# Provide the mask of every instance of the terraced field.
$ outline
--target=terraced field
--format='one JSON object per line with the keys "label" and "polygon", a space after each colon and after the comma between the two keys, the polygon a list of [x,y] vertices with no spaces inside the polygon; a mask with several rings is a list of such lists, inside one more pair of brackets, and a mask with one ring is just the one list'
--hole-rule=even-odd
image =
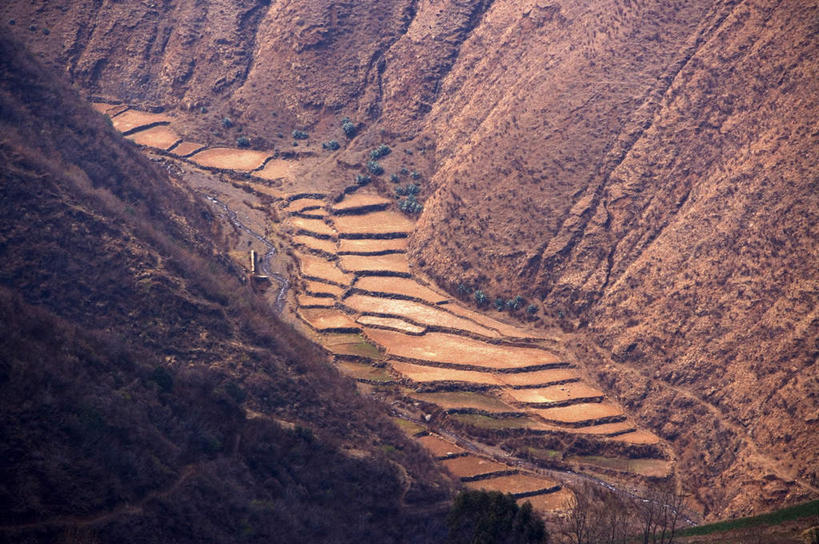
{"label": "terraced field", "polygon": [[[535,332],[494,319],[464,306],[414,276],[406,257],[404,240],[411,233],[412,222],[387,208],[391,202],[375,194],[355,193],[334,204],[310,197],[288,201],[283,208],[299,251],[295,253],[309,295],[299,316],[315,331],[327,331],[316,316],[349,316],[362,336],[378,352],[377,361],[347,353],[340,356],[338,369],[365,385],[369,393],[394,383],[404,384],[394,393],[425,410],[439,411],[445,419],[466,432],[524,433],[532,436],[557,435],[637,446],[658,443],[658,438],[637,428],[614,403],[606,400],[603,392],[584,381],[578,368],[555,351]],[[531,500],[539,510],[553,510],[563,508],[570,495],[557,480],[506,461],[467,450],[450,440],[431,433],[435,426],[422,425],[417,440],[467,487],[506,491],[523,500]],[[570,465],[602,470],[610,466],[633,475],[658,477],[670,463],[664,459],[633,459],[615,456],[572,460]],[[305,314],[304,310],[314,310],[321,284],[334,292],[321,292],[323,305],[333,302],[334,309],[321,314]],[[304,218],[305,211],[315,214],[323,219]],[[338,356],[337,347],[328,346]]]}
{"label": "terraced field", "polygon": [[[407,242],[415,223],[397,210],[392,200],[374,193],[354,192],[333,202],[322,193],[279,194],[268,185],[259,185],[260,191],[275,197],[275,216],[286,218],[280,225],[289,242],[298,277],[293,279],[295,315],[333,357],[338,370],[358,382],[365,393],[380,395],[402,410],[398,423],[467,487],[503,491],[530,502],[541,511],[560,510],[571,495],[555,475],[541,468],[533,451],[549,451],[548,462],[561,461],[567,469],[622,473],[635,477],[665,477],[673,470],[655,435],[638,428],[610,398],[585,380],[580,367],[539,332],[493,318],[466,306],[414,275],[406,254]],[[277,178],[293,170],[295,161],[272,158],[272,152],[206,147],[184,140],[170,126],[172,118],[99,103],[94,107],[112,117],[115,126],[137,143],[177,157],[204,168],[238,172],[253,183]],[[588,454],[570,449],[579,437],[596,449]],[[492,444],[508,444],[504,452],[481,441],[489,437]],[[558,441],[545,447],[542,440]]]}

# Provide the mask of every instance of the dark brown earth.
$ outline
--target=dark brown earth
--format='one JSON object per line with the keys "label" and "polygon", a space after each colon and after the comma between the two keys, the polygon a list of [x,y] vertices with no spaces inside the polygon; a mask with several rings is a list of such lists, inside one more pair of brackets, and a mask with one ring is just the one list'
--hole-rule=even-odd
{"label": "dark brown earth", "polygon": [[[185,140],[231,147],[245,134],[255,149],[301,154],[316,163],[308,178],[329,192],[348,185],[367,159],[364,152],[383,142],[394,149],[382,162],[389,175],[402,167],[419,172],[424,211],[409,245],[412,264],[455,294],[459,284],[509,299],[519,293],[535,304],[537,324],[563,326],[576,342],[571,346],[604,391],[615,396],[634,417],[673,446],[683,484],[708,519],[760,511],[819,495],[819,402],[816,364],[819,346],[817,225],[819,221],[817,38],[819,5],[814,1],[633,2],[462,1],[230,2],[161,5],[106,2],[49,2],[12,1],[0,6],[0,23],[70,78],[85,95],[170,112]],[[359,136],[347,143],[338,125],[344,115],[360,123]],[[324,152],[317,143],[334,138],[343,144],[337,153]],[[311,137],[294,148],[290,132],[304,128]],[[376,176],[374,187],[391,193],[394,185]]]}

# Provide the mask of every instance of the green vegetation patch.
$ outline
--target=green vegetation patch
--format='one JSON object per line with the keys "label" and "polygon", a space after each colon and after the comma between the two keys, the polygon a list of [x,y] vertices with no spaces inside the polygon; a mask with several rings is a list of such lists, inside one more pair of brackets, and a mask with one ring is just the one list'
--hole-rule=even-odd
{"label": "green vegetation patch", "polygon": [[661,477],[667,475],[668,471],[668,462],[661,459],[652,459],[646,458],[638,459],[634,459],[623,457],[609,457],[592,455],[590,456],[570,456],[565,461],[585,464],[599,467],[648,476],[657,477]]}
{"label": "green vegetation patch", "polygon": [[464,424],[484,429],[497,430],[525,429],[537,426],[539,424],[528,417],[503,417],[497,418],[479,414],[454,414],[449,417]]}
{"label": "green vegetation patch", "polygon": [[678,532],[678,536],[685,536],[704,535],[738,529],[781,524],[785,522],[819,515],[819,499],[810,502],[755,516],[734,519],[695,527]]}
{"label": "green vegetation patch", "polygon": [[513,412],[516,410],[495,397],[483,394],[467,391],[456,391],[452,392],[424,393],[413,394],[412,398],[426,402],[436,404],[445,409],[466,408],[472,408],[482,410],[489,412]]}
{"label": "green vegetation patch", "polygon": [[548,460],[559,460],[562,456],[562,452],[556,450],[540,448],[533,447],[529,447],[525,449],[531,456],[537,459]]}
{"label": "green vegetation patch", "polygon": [[383,355],[376,346],[368,341],[361,334],[326,334],[322,340],[322,344],[329,347],[332,352],[338,354],[344,354],[364,357],[375,360],[379,360],[383,359]]}
{"label": "green vegetation patch", "polygon": [[414,422],[404,419],[396,417],[393,417],[392,420],[396,425],[400,429],[408,436],[412,437],[427,430],[424,427]]}

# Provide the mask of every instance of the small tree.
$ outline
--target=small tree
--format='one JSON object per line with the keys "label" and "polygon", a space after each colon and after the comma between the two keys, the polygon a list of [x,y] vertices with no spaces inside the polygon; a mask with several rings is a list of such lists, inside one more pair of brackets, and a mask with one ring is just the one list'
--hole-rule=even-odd
{"label": "small tree", "polygon": [[370,152],[370,156],[372,160],[376,160],[390,154],[391,152],[391,148],[384,144],[382,144]]}
{"label": "small tree", "polygon": [[368,161],[367,166],[368,171],[374,175],[380,175],[384,173],[383,167],[375,160],[370,160],[372,161]]}
{"label": "small tree", "polygon": [[330,141],[323,143],[322,146],[323,149],[328,150],[334,151],[339,149],[340,145],[338,141],[334,140],[330,140]]}
{"label": "small tree", "polygon": [[350,119],[346,117],[342,119],[341,124],[342,129],[344,132],[346,137],[349,139],[353,138],[357,132],[357,126]]}
{"label": "small tree", "polygon": [[250,147],[251,141],[250,143],[250,139],[245,136],[240,136],[236,141],[238,147],[241,148],[245,148]]}
{"label": "small tree", "polygon": [[292,131],[292,137],[296,140],[305,140],[309,138],[309,134],[307,132],[300,130],[297,129]]}
{"label": "small tree", "polygon": [[480,307],[482,307],[488,303],[488,298],[483,291],[479,289],[479,290],[475,291],[474,295],[474,300],[476,304]]}

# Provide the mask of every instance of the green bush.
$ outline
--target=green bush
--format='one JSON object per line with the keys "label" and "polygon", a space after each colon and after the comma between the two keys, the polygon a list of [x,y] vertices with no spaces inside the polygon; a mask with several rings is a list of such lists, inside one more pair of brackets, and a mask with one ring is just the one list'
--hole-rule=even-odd
{"label": "green bush", "polygon": [[457,289],[458,295],[462,297],[467,296],[472,293],[472,288],[466,284],[462,282],[457,285]]}
{"label": "green bush", "polygon": [[391,152],[391,148],[384,144],[382,144],[370,152],[370,156],[372,160],[376,160],[390,154]]}
{"label": "green bush", "polygon": [[403,199],[399,200],[398,206],[400,210],[406,214],[411,215],[415,215],[419,213],[423,210],[423,205],[418,201],[414,195],[410,195]]}
{"label": "green bush", "polygon": [[231,128],[233,125],[233,123],[231,119],[227,117],[226,117],[222,119],[222,126],[227,129],[227,128]]}
{"label": "green bush", "polygon": [[356,135],[357,131],[357,126],[350,119],[346,117],[342,119],[341,126],[347,138],[352,138]]}
{"label": "green bush", "polygon": [[420,187],[415,184],[409,184],[406,186],[399,186],[396,190],[396,196],[414,196],[420,194]]}
{"label": "green bush", "polygon": [[496,297],[494,301],[495,306],[498,311],[502,311],[503,310],[505,306],[505,302],[503,298],[501,297]]}
{"label": "green bush", "polygon": [[306,131],[298,130],[297,129],[292,131],[292,137],[296,140],[304,140],[309,138],[309,134]]}
{"label": "green bush", "polygon": [[369,175],[358,174],[356,175],[356,179],[355,181],[357,185],[362,186],[369,184],[372,181]]}
{"label": "green bush", "polygon": [[521,308],[524,303],[525,303],[525,299],[519,295],[518,295],[512,299],[509,299],[506,303],[506,307],[511,311],[516,311]]}
{"label": "green bush", "polygon": [[417,180],[420,179],[421,175],[416,171],[412,171],[410,175],[410,176],[413,180]]}
{"label": "green bush", "polygon": [[328,150],[334,151],[339,149],[340,145],[338,141],[334,140],[329,141],[322,144],[323,149]]}
{"label": "green bush", "polygon": [[390,175],[390,181],[394,183],[399,183],[400,181],[400,177],[398,176],[399,175],[394,173]]}
{"label": "green bush", "polygon": [[239,136],[241,137],[237,138],[236,143],[239,148],[245,148],[250,147],[250,143],[251,145],[250,139],[245,136]]}
{"label": "green bush", "polygon": [[372,160],[367,162],[367,167],[368,171],[374,175],[382,175],[384,171],[383,167],[376,161]]}
{"label": "green bush", "polygon": [[483,291],[479,289],[474,293],[473,297],[476,304],[480,307],[485,306],[488,302],[488,297]]}
{"label": "green bush", "polygon": [[538,309],[536,305],[532,304],[531,304],[527,307],[526,311],[528,315],[533,316],[536,314]]}

